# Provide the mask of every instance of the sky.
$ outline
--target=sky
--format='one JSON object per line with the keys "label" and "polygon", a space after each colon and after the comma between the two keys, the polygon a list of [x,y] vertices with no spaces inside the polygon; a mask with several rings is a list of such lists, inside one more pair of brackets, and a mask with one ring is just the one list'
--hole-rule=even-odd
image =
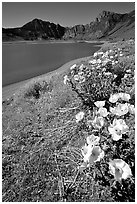
{"label": "sky", "polygon": [[32,20],[35,18],[39,18],[39,19],[52,22],[57,24],[57,23],[63,26],[73,26],[79,24],[85,24],[89,23],[95,19],[102,10],[106,10],[118,13],[126,13],[131,11],[135,9],[135,5],[134,2],[3,2],[2,5],[2,27],[6,28],[7,27],[19,27]]}

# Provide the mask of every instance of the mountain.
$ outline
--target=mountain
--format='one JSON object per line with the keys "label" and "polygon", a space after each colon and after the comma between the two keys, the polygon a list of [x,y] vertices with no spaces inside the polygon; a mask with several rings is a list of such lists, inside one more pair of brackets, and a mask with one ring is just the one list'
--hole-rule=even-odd
{"label": "mountain", "polygon": [[123,33],[124,35],[125,36],[134,37],[135,33],[135,11],[133,11],[129,13],[124,14],[120,14],[112,12],[106,11],[102,11],[99,15],[94,21],[89,24],[83,25],[77,25],[71,28],[67,28],[63,37],[66,39],[74,38],[75,39],[94,39],[100,39],[105,38],[122,37],[123,39]]}
{"label": "mountain", "polygon": [[78,25],[71,27],[63,27],[58,24],[51,23],[47,21],[43,21],[39,19],[35,19],[30,22],[29,22],[21,27],[15,28],[2,28],[2,35],[3,41],[14,40],[18,40],[25,39],[23,40],[52,39],[62,39],[66,40],[70,39],[81,40],[88,40],[103,39],[134,38],[135,36],[135,11],[129,12],[131,13],[120,14],[112,12],[106,11],[102,11],[96,18],[95,20],[88,24],[84,25]]}
{"label": "mountain", "polygon": [[47,21],[43,21],[39,19],[35,19],[30,22],[26,24],[21,27],[17,28],[12,28],[4,29],[4,28],[2,29],[3,39],[5,39],[6,41],[7,38],[15,40],[20,38],[25,40],[29,40],[46,39],[59,39],[63,37],[65,30],[66,29],[58,24],[51,23]]}

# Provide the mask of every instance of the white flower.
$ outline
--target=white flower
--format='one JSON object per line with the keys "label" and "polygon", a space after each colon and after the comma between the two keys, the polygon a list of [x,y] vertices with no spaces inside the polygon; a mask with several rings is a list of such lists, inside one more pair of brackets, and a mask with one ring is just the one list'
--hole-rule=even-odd
{"label": "white flower", "polygon": [[98,52],[98,55],[103,55],[105,53],[101,52]]}
{"label": "white flower", "polygon": [[87,144],[91,146],[92,147],[96,145],[98,145],[100,138],[101,137],[95,136],[93,134],[87,137]]}
{"label": "white flower", "polygon": [[115,73],[113,77],[114,77],[114,80],[117,76]]}
{"label": "white flower", "polygon": [[79,81],[79,76],[78,75],[74,75],[74,79],[75,81]]}
{"label": "white flower", "polygon": [[74,80],[80,83],[86,82],[84,81],[86,80],[84,76],[83,77],[84,73],[81,71],[79,72],[77,73],[79,74],[74,75]]}
{"label": "white flower", "polygon": [[90,61],[89,62],[89,63],[94,64],[96,64],[96,60],[94,59]]}
{"label": "white flower", "polygon": [[77,65],[75,64],[71,66],[70,69],[70,70],[75,69]]}
{"label": "white flower", "polygon": [[100,161],[104,156],[104,151],[98,146],[94,146],[92,150],[92,153],[90,157],[89,162],[90,165],[94,163],[95,162]]}
{"label": "white flower", "polygon": [[82,63],[79,68],[81,71],[83,69],[84,65]]}
{"label": "white flower", "polygon": [[71,74],[72,77],[75,73],[75,71],[73,70],[70,72]]}
{"label": "white flower", "polygon": [[75,118],[76,116],[76,123],[77,123],[82,120],[85,114],[83,111],[81,111],[77,114],[76,114]]}
{"label": "white flower", "polygon": [[130,105],[130,103],[128,107],[129,107],[129,113],[134,114],[135,114],[135,109],[134,105]]}
{"label": "white flower", "polygon": [[116,103],[118,101],[119,97],[119,95],[117,93],[115,94],[112,95],[112,93],[109,99],[110,102],[112,103]]}
{"label": "white flower", "polygon": [[104,72],[104,75],[108,76],[112,74],[111,72]]}
{"label": "white flower", "polygon": [[81,152],[82,150],[82,154],[84,158],[84,161],[87,165],[87,167],[92,165],[93,163],[101,160],[104,156],[104,151],[98,146],[90,147],[92,146],[88,145],[84,144],[86,145],[82,148]]}
{"label": "white flower", "polygon": [[114,114],[115,115],[120,116],[124,115],[128,113],[129,109],[128,103],[123,104],[119,103],[116,107],[112,108],[111,106],[110,108],[110,112]]}
{"label": "white flower", "polygon": [[121,53],[118,55],[121,57],[124,55]]}
{"label": "white flower", "polygon": [[115,65],[115,61],[112,61],[112,65]]}
{"label": "white flower", "polygon": [[106,68],[103,68],[102,71],[105,72],[106,70]]}
{"label": "white flower", "polygon": [[131,69],[127,69],[129,70],[126,70],[127,73],[131,73]]}
{"label": "white flower", "polygon": [[110,59],[113,59],[115,57],[113,56],[111,54]]}
{"label": "white flower", "polygon": [[126,78],[130,75],[126,74],[125,73],[124,78]]}
{"label": "white flower", "polygon": [[93,103],[99,108],[104,106],[105,105],[105,101],[97,101]]}
{"label": "white flower", "polygon": [[87,122],[87,126],[90,128],[92,128],[92,124],[93,120],[88,120]]}
{"label": "white flower", "polygon": [[108,55],[109,53],[109,51],[107,51],[106,50],[105,55]]}
{"label": "white flower", "polygon": [[65,75],[64,78],[64,83],[66,86],[67,82],[69,82],[70,81],[67,75]]}
{"label": "white flower", "polygon": [[96,63],[101,64],[102,61],[99,59],[96,61]]}
{"label": "white flower", "polygon": [[98,112],[97,112],[100,116],[105,117],[109,114],[110,113],[108,113],[106,108],[100,107],[102,108],[99,108]]}
{"label": "white flower", "polygon": [[87,77],[90,77],[91,75],[91,73],[89,73],[88,72]]}
{"label": "white flower", "polygon": [[132,177],[132,173],[131,170],[129,166],[126,162],[121,159],[113,159],[115,160],[110,160],[109,164],[109,168],[110,172],[114,177],[117,181],[121,181],[121,179],[126,179],[130,177],[131,175]]}
{"label": "white flower", "polygon": [[120,99],[121,99],[125,101],[129,101],[131,97],[130,96],[129,94],[120,92],[121,93],[118,93]]}
{"label": "white flower", "polygon": [[109,59],[105,59],[104,61],[103,59],[102,65],[104,66],[109,62],[111,62],[111,60]]}
{"label": "white flower", "polygon": [[129,101],[131,97],[130,96],[129,94],[120,92],[121,93],[117,93],[110,96],[109,100],[111,103],[115,103],[120,99],[125,101]]}
{"label": "white flower", "polygon": [[86,82],[84,81],[86,80],[84,76],[80,76],[79,80],[79,84],[80,83]]}
{"label": "white flower", "polygon": [[112,123],[108,128],[109,133],[112,135],[112,139],[116,141],[117,141],[122,138],[122,134],[125,134],[129,129],[129,128],[126,124],[124,120],[120,119],[116,120],[118,119],[114,119],[113,121],[113,125]]}
{"label": "white flower", "polygon": [[96,57],[98,54],[96,51],[93,56]]}
{"label": "white flower", "polygon": [[93,127],[99,129],[103,127],[104,123],[104,118],[100,116],[99,117],[95,116],[94,120],[92,122]]}
{"label": "white flower", "polygon": [[95,57],[99,56],[100,57],[105,53],[102,52],[95,52],[93,56]]}
{"label": "white flower", "polygon": [[84,162],[87,162],[85,163],[89,162],[90,157],[92,153],[92,149],[93,149],[90,145],[84,144],[86,145],[82,147],[81,151],[84,158]]}
{"label": "white flower", "polygon": [[[95,69],[99,69],[100,67],[100,65],[99,65],[95,67],[97,68]],[[101,73],[98,74],[101,75]]]}
{"label": "white flower", "polygon": [[79,77],[83,76],[84,74],[84,72],[80,71],[78,73]]}

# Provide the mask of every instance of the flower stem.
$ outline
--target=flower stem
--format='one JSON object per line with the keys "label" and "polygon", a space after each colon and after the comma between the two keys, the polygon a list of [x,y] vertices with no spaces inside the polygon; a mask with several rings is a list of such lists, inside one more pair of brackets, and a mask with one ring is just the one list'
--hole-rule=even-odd
{"label": "flower stem", "polygon": [[105,178],[102,172],[100,165],[97,165],[98,168],[103,178],[105,179]]}

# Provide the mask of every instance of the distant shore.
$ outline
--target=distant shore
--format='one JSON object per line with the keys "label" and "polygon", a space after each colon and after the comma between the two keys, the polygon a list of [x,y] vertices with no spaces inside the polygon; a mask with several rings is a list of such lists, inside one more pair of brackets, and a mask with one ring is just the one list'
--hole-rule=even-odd
{"label": "distant shore", "polygon": [[32,40],[19,40],[17,41],[4,41],[1,43],[6,44],[16,44],[20,43],[33,44],[37,44],[42,43],[40,44],[54,43],[74,43],[77,41],[70,40],[66,41],[62,40],[36,40],[30,41]]}
{"label": "distant shore", "polygon": [[105,43],[106,41],[88,40],[90,41],[84,40],[32,40],[34,41],[26,40],[19,40],[17,41],[4,41],[1,43],[6,44],[16,44],[20,43],[33,44],[37,44],[41,43],[41,44],[45,43],[43,44],[52,43]]}

